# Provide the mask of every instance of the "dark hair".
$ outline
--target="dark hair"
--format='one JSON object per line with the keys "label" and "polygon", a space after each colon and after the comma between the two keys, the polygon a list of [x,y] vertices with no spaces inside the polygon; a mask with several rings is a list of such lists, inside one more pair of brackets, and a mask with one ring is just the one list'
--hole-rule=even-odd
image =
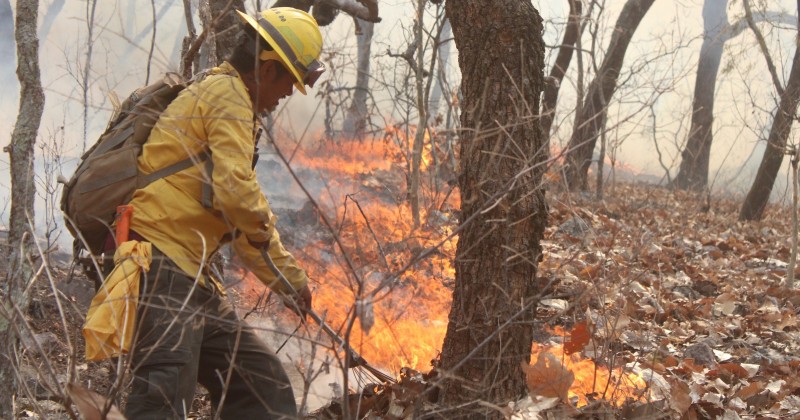
{"label": "dark hair", "polygon": [[[241,74],[246,74],[252,72],[257,68],[259,61],[257,58],[261,51],[272,51],[273,47],[267,42],[250,26],[244,24],[244,29],[240,35],[239,41],[227,61]],[[284,71],[289,71],[282,65],[279,67]]]}

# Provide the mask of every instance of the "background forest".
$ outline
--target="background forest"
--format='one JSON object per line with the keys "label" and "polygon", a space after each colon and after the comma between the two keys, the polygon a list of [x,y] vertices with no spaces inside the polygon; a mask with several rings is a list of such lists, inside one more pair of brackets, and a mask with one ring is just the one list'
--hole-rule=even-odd
{"label": "background forest", "polygon": [[[381,384],[364,369],[354,368],[318,329],[302,326],[228,256],[225,277],[243,316],[260,328],[294,372],[301,405],[314,418],[514,417],[737,418],[748,415],[791,416],[799,412],[796,348],[798,296],[794,291],[797,227],[797,137],[794,125],[800,92],[799,2],[750,0],[482,0],[474,1],[290,0],[264,1],[184,0],[130,1],[0,0],[0,82],[7,87],[0,99],[0,132],[9,134],[0,164],[0,234],[7,237],[0,332],[6,337],[0,371],[0,411],[7,416],[100,418],[124,403],[125,365],[85,363],[78,331],[92,292],[91,282],[70,259],[71,241],[58,208],[60,176],[70,177],[80,156],[102,133],[116,102],[171,70],[187,75],[221,62],[238,31],[229,11],[289,5],[310,11],[324,27],[326,75],[308,96],[294,95],[263,121],[268,129],[260,147],[259,180],[281,220],[281,234],[315,282],[315,306],[364,357],[397,381]],[[201,389],[193,411],[199,417],[212,416]]]}

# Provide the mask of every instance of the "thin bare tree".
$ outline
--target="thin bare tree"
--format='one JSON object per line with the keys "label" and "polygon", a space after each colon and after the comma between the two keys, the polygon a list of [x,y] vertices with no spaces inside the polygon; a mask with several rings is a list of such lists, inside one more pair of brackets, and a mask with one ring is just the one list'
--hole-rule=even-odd
{"label": "thin bare tree", "polygon": [[[763,157],[751,187],[740,209],[739,220],[760,220],[768,203],[777,176],[783,161],[787,143],[793,122],[796,118],[797,108],[800,101],[800,48],[795,47],[795,52],[790,73],[785,88],[782,87],[774,65],[761,35],[754,23],[750,26],[757,35],[763,53],[767,61],[776,90],[779,94],[780,103],[773,120]],[[751,14],[748,0],[744,0],[747,15]],[[800,42],[800,24],[795,38]],[[800,0],[798,0],[798,15],[800,15]]]}
{"label": "thin bare tree", "polygon": [[343,133],[346,138],[359,139],[363,136],[367,125],[368,113],[367,100],[369,95],[370,66],[372,39],[374,32],[374,23],[356,18],[353,18],[357,29],[356,33],[357,41],[357,65],[356,82],[351,102],[346,112],[343,124]]}
{"label": "thin bare tree", "polygon": [[81,78],[81,82],[83,111],[83,139],[82,152],[86,151],[89,126],[89,118],[90,98],[89,100],[92,57],[93,53],[94,43],[95,16],[96,12],[97,0],[90,0],[86,2],[87,47]]}
{"label": "thin bare tree", "polygon": [[[440,35],[436,46],[438,53],[438,58],[436,76],[434,80],[428,103],[428,120],[429,124],[435,124],[438,117],[443,95],[446,91],[450,95],[448,84],[447,71],[452,43],[452,28],[448,20],[445,18],[441,25]],[[451,99],[447,98],[448,110],[450,106]]]}
{"label": "thin bare tree", "polygon": [[33,277],[32,257],[34,200],[35,188],[33,167],[34,149],[44,107],[45,99],[40,77],[39,58],[39,41],[37,36],[38,0],[18,0],[16,7],[15,36],[17,47],[17,75],[21,86],[18,117],[12,134],[11,144],[4,149],[10,155],[11,177],[11,206],[9,240],[10,251],[7,262],[8,276],[0,286],[0,340],[2,348],[0,359],[0,418],[13,418],[13,400],[17,391],[15,371],[19,326],[24,320],[20,318],[27,312],[29,297],[25,293],[27,284]]}
{"label": "thin bare tree", "polygon": [[704,34],[698,61],[692,107],[692,117],[687,142],[681,154],[682,158],[679,171],[671,185],[676,188],[687,190],[702,191],[706,189],[708,184],[710,154],[713,141],[714,99],[716,84],[725,43],[743,33],[749,27],[748,20],[754,23],[766,21],[792,23],[786,13],[772,12],[759,13],[755,15],[748,13],[749,17],[732,24],[728,23],[728,0],[705,0],[703,7]]}
{"label": "thin bare tree", "polygon": [[582,9],[582,2],[579,0],[567,0],[569,7],[569,12],[567,26],[561,43],[559,47],[557,56],[549,75],[545,80],[545,85],[542,103],[542,111],[541,124],[542,132],[549,141],[550,132],[556,111],[559,89],[572,59],[575,46],[580,34],[580,25]]}
{"label": "thin bare tree", "polygon": [[54,0],[49,6],[43,18],[42,25],[39,31],[39,35],[40,39],[46,39],[49,34],[51,29],[57,18],[63,9],[63,8],[67,0]]}
{"label": "thin bare tree", "polygon": [[423,147],[427,130],[427,95],[424,86],[425,60],[423,39],[425,6],[428,0],[417,0],[416,19],[414,30],[416,52],[413,66],[415,77],[416,104],[418,112],[418,120],[412,148],[411,169],[408,193],[414,227],[420,226],[421,220],[420,197],[420,177]]}
{"label": "thin bare tree", "polygon": [[639,24],[655,0],[627,0],[617,20],[606,54],[598,71],[588,88],[583,105],[576,119],[575,127],[567,147],[564,169],[565,180],[569,189],[574,190],[588,190],[588,184],[587,177],[596,143],[605,126],[609,102],[617,87],[617,83],[628,46]]}

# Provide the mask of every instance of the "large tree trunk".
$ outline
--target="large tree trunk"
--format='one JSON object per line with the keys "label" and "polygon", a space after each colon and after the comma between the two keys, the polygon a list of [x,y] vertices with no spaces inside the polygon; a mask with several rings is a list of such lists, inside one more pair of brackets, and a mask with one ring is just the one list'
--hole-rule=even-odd
{"label": "large tree trunk", "polygon": [[[777,175],[781,167],[784,156],[786,143],[795,117],[800,97],[800,48],[796,48],[789,79],[785,89],[781,95],[780,104],[774,118],[763,157],[755,178],[740,211],[739,220],[760,220],[767,204]],[[798,39],[800,39],[800,31],[798,31]],[[800,6],[797,11],[800,13]]]}
{"label": "large tree trunk", "polygon": [[8,276],[0,289],[2,299],[0,311],[0,371],[0,418],[13,418],[12,401],[17,390],[14,365],[18,340],[15,331],[19,329],[16,324],[21,322],[17,315],[26,313],[29,300],[24,291],[32,276],[33,270],[29,263],[29,254],[36,255],[32,252],[33,232],[30,228],[33,220],[35,189],[33,173],[34,146],[44,107],[44,95],[40,78],[37,30],[38,0],[19,0],[16,7],[15,38],[17,45],[17,75],[21,85],[19,113],[12,135],[11,143],[6,149],[10,154],[11,177],[11,205],[9,238]]}
{"label": "large tree trunk", "polygon": [[616,23],[606,55],[597,74],[588,89],[583,107],[580,112],[575,128],[568,145],[564,170],[566,183],[571,190],[588,190],[587,176],[596,142],[600,133],[605,127],[608,104],[617,86],[617,82],[627,49],[635,31],[645,15],[655,0],[627,0]]}
{"label": "large tree trunk", "polygon": [[717,76],[724,48],[724,43],[729,39],[730,27],[728,23],[727,8],[728,0],[705,0],[703,9],[704,29],[704,37],[700,52],[695,84],[692,119],[687,143],[682,153],[682,159],[679,172],[672,184],[675,188],[701,191],[707,187],[712,134],[714,97]]}
{"label": "large tree trunk", "polygon": [[542,133],[549,142],[550,133],[556,109],[559,90],[566,72],[569,67],[580,31],[580,22],[582,10],[582,4],[580,0],[566,0],[569,4],[569,11],[567,27],[564,33],[563,39],[555,62],[551,70],[549,77],[545,79],[545,84],[542,105],[542,110],[541,125]]}
{"label": "large tree trunk", "polygon": [[523,396],[526,390],[525,379],[521,364],[529,364],[532,339],[532,322],[535,313],[536,273],[541,251],[540,243],[547,217],[542,178],[547,151],[537,118],[543,81],[543,57],[542,20],[529,0],[483,0],[461,1],[449,0],[445,9],[452,25],[462,74],[463,104],[459,184],[462,196],[461,229],[456,258],[456,281],[448,325],[441,356],[441,369],[445,372],[439,402],[453,409],[448,418],[501,418],[502,414],[477,402],[486,401],[500,405]]}

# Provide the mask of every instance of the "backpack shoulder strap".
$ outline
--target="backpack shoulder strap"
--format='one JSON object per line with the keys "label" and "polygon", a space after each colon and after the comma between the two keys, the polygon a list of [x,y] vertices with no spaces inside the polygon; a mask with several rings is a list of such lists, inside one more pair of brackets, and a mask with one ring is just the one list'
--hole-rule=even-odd
{"label": "backpack shoulder strap", "polygon": [[159,179],[164,178],[205,161],[209,159],[210,152],[204,151],[197,156],[190,156],[180,161],[155,171],[142,177],[142,184],[138,188],[142,188]]}
{"label": "backpack shoulder strap", "polygon": [[[207,150],[196,156],[191,156],[183,160],[156,171],[143,177],[143,184],[141,188],[157,180],[168,176],[198,164],[205,162],[204,168],[209,179],[211,179],[213,168],[213,162],[210,158],[211,152]],[[210,182],[204,182],[201,192],[201,204],[206,208],[211,208],[213,204],[212,197],[213,193],[213,189]],[[211,73],[206,69],[194,75],[186,85],[190,85],[203,80]],[[234,77],[238,75],[235,70],[229,73],[219,73],[226,76]]]}

